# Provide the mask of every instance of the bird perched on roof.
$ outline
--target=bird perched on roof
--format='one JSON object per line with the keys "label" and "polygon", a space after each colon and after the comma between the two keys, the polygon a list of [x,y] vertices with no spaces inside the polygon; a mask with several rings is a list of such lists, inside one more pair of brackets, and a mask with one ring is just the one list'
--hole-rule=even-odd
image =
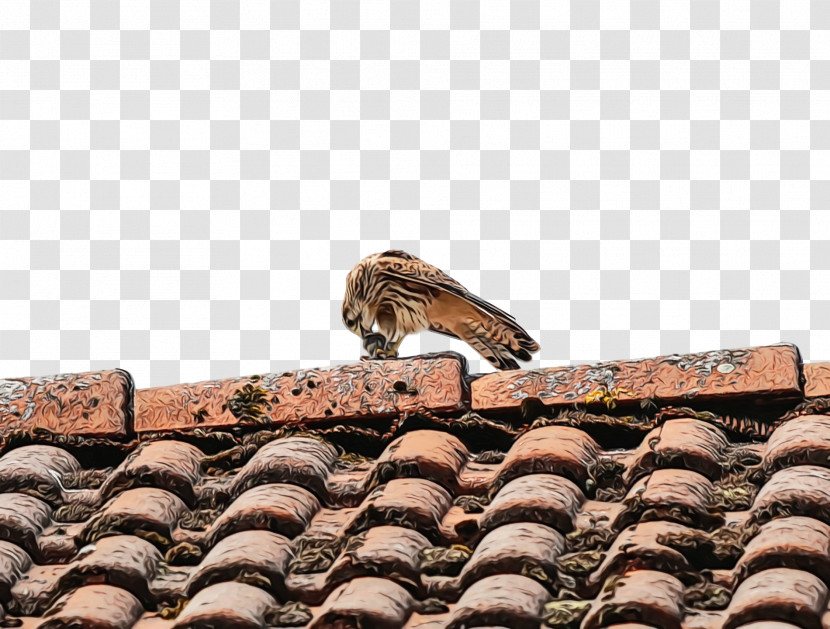
{"label": "bird perched on roof", "polygon": [[516,358],[527,361],[541,348],[516,321],[514,317],[473,294],[441,270],[400,249],[365,256],[349,273],[342,308],[342,319],[347,328],[361,337],[370,357],[392,358],[397,356],[398,347],[405,336],[426,329],[465,341],[487,360],[500,369],[518,369]]}

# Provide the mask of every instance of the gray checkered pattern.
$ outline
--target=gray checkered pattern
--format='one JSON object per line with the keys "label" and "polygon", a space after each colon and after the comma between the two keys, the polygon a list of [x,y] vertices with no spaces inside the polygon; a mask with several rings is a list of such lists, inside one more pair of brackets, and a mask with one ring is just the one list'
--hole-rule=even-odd
{"label": "gray checkered pattern", "polygon": [[[541,366],[786,341],[797,342],[808,359],[830,359],[830,6],[828,0],[634,0],[630,3],[593,0],[271,0],[2,0],[0,8],[0,375],[14,376],[123,366],[144,386],[351,361],[360,355],[359,341],[340,324],[339,309],[346,272],[361,256],[393,246],[408,250],[448,271],[470,289],[513,313],[542,343]],[[464,344],[425,333],[403,342],[402,355],[452,348],[473,357],[472,369],[488,370]]]}

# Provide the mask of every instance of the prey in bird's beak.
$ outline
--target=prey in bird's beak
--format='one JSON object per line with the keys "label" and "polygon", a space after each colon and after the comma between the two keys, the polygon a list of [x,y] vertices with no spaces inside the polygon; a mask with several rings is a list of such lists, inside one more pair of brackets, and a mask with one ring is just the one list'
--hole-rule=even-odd
{"label": "prey in bird's beak", "polygon": [[377,333],[371,333],[363,337],[363,344],[370,358],[385,358],[385,352],[387,341],[384,335]]}

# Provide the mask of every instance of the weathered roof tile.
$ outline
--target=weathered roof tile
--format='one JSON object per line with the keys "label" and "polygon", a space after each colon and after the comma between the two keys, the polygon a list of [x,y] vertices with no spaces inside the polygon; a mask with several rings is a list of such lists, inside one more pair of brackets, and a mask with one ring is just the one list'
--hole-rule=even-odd
{"label": "weathered roof tile", "polygon": [[200,629],[208,627],[226,627],[230,629],[259,629],[265,625],[265,617],[268,612],[277,606],[277,602],[270,594],[259,588],[251,585],[229,581],[212,585],[199,592],[188,603],[173,625],[173,629]]}
{"label": "weathered roof tile", "polygon": [[830,461],[830,417],[823,415],[805,415],[788,420],[775,430],[768,440],[764,455],[765,469],[774,471],[786,467],[809,464],[816,465],[828,465]]}
{"label": "weathered roof tile", "polygon": [[478,626],[489,624],[509,626],[515,629],[536,629],[540,624],[544,606],[552,597],[548,591],[536,581],[524,576],[513,574],[500,574],[486,577],[474,583],[464,593],[451,613],[446,629],[461,629],[469,626],[474,619]]}
{"label": "weathered roof tile", "polygon": [[233,481],[231,490],[235,496],[256,485],[279,482],[296,484],[308,488],[320,498],[327,497],[327,480],[334,467],[337,457],[335,449],[329,444],[319,440],[303,437],[290,437],[285,439],[272,441],[259,449],[240,471]]}
{"label": "weathered roof tile", "polygon": [[216,544],[219,540],[233,533],[255,529],[272,530],[292,539],[304,531],[315,514],[320,508],[319,500],[310,492],[302,487],[286,484],[266,484],[249,489],[238,497],[212,524],[207,535],[211,545]]}
{"label": "weathered roof tile", "polygon": [[33,435],[41,431],[53,434],[77,437],[100,437],[117,440],[127,438],[132,430],[132,407],[134,387],[131,376],[125,371],[118,369],[109,371],[68,374],[30,378],[0,379],[0,446],[16,435]]}
{"label": "weathered roof tile", "polygon": [[830,396],[830,362],[814,362],[803,364],[803,371],[805,380],[804,393],[807,398],[825,397]]}
{"label": "weathered roof tile", "polygon": [[335,420],[393,418],[401,413],[426,408],[443,413],[465,409],[463,383],[464,367],[460,359],[451,355],[429,358],[405,360],[374,360],[328,369],[305,369],[292,372],[177,385],[139,390],[136,396],[136,430],[139,434],[170,431],[181,431],[242,425],[287,425]]}
{"label": "weathered roof tile", "polygon": [[166,490],[176,495],[189,505],[193,506],[195,502],[194,486],[200,477],[200,460],[204,455],[198,448],[190,444],[176,441],[160,441],[142,445],[135,453],[127,458],[107,479],[101,489],[102,497],[106,499],[126,489],[137,487],[154,487]]}
{"label": "weathered roof tile", "polygon": [[761,526],[757,534],[747,543],[744,552],[737,563],[738,575],[747,575],[770,568],[785,567],[798,567],[809,571],[820,577],[826,582],[830,581],[830,525],[809,517],[793,516],[773,520]]}
{"label": "weathered roof tile", "polygon": [[273,588],[279,589],[283,584],[289,563],[294,556],[289,539],[282,535],[266,530],[249,530],[229,535],[216,544],[193,571],[188,581],[186,591],[190,596],[216,582],[229,581],[246,574],[258,574],[267,578]]}
{"label": "weathered roof tile", "polygon": [[119,533],[151,535],[150,541],[154,541],[161,537],[160,544],[169,543],[180,520],[187,511],[187,507],[179,497],[165,490],[151,487],[142,487],[124,491],[111,500],[89,523],[83,531],[82,538],[88,542],[93,542],[104,536]]}
{"label": "weathered roof tile", "polygon": [[43,624],[38,626],[43,629],[69,629],[73,627],[82,627],[90,629],[126,629],[133,626],[143,612],[141,604],[135,597],[125,590],[107,585],[91,585],[74,590],[55,606],[55,612],[47,613]]}
{"label": "weathered roof tile", "polygon": [[405,623],[412,611],[414,604],[414,600],[407,590],[392,580],[374,577],[361,577],[352,580],[338,587],[326,600],[310,624],[308,629],[322,629],[328,627],[346,626],[373,627],[380,629],[397,629]]}
{"label": "weathered roof tile", "polygon": [[680,629],[683,612],[683,599],[684,585],[675,577],[660,571],[636,570],[625,574],[604,591],[591,608],[582,625],[586,629],[596,629],[631,620],[641,620],[644,624],[665,629]]}
{"label": "weathered roof tile", "polygon": [[566,534],[572,530],[577,511],[584,501],[584,496],[579,488],[566,478],[549,474],[532,474],[520,477],[507,483],[496,495],[481,517],[480,527],[484,532],[511,522],[525,521],[545,523]]}
{"label": "weathered roof tile", "polygon": [[784,621],[795,620],[797,625],[806,629],[822,629],[821,617],[827,606],[828,588],[818,577],[805,571],[788,568],[775,568],[756,573],[746,578],[737,588],[728,607],[724,629],[732,629],[751,621]]}
{"label": "weathered roof tile", "polygon": [[790,344],[754,348],[668,356],[651,359],[543,369],[526,371],[518,370],[497,372],[480,377],[472,382],[472,409],[478,411],[519,409],[525,399],[535,398],[547,405],[599,402],[605,404],[658,400],[665,404],[686,405],[690,400],[707,401],[719,397],[754,399],[775,397],[800,398],[802,394],[800,360],[798,349]]}

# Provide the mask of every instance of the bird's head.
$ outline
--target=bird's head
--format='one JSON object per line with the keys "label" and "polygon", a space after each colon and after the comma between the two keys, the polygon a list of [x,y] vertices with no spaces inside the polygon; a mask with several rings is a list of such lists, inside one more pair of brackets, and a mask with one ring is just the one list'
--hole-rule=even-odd
{"label": "bird's head", "polygon": [[359,328],[360,318],[360,314],[349,307],[345,301],[342,308],[342,319],[345,326],[351,331],[356,334],[360,334]]}
{"label": "bird's head", "polygon": [[357,298],[354,291],[347,289],[346,293],[343,300],[341,312],[343,323],[350,331],[362,338],[371,333],[372,323],[366,309],[361,300]]}

